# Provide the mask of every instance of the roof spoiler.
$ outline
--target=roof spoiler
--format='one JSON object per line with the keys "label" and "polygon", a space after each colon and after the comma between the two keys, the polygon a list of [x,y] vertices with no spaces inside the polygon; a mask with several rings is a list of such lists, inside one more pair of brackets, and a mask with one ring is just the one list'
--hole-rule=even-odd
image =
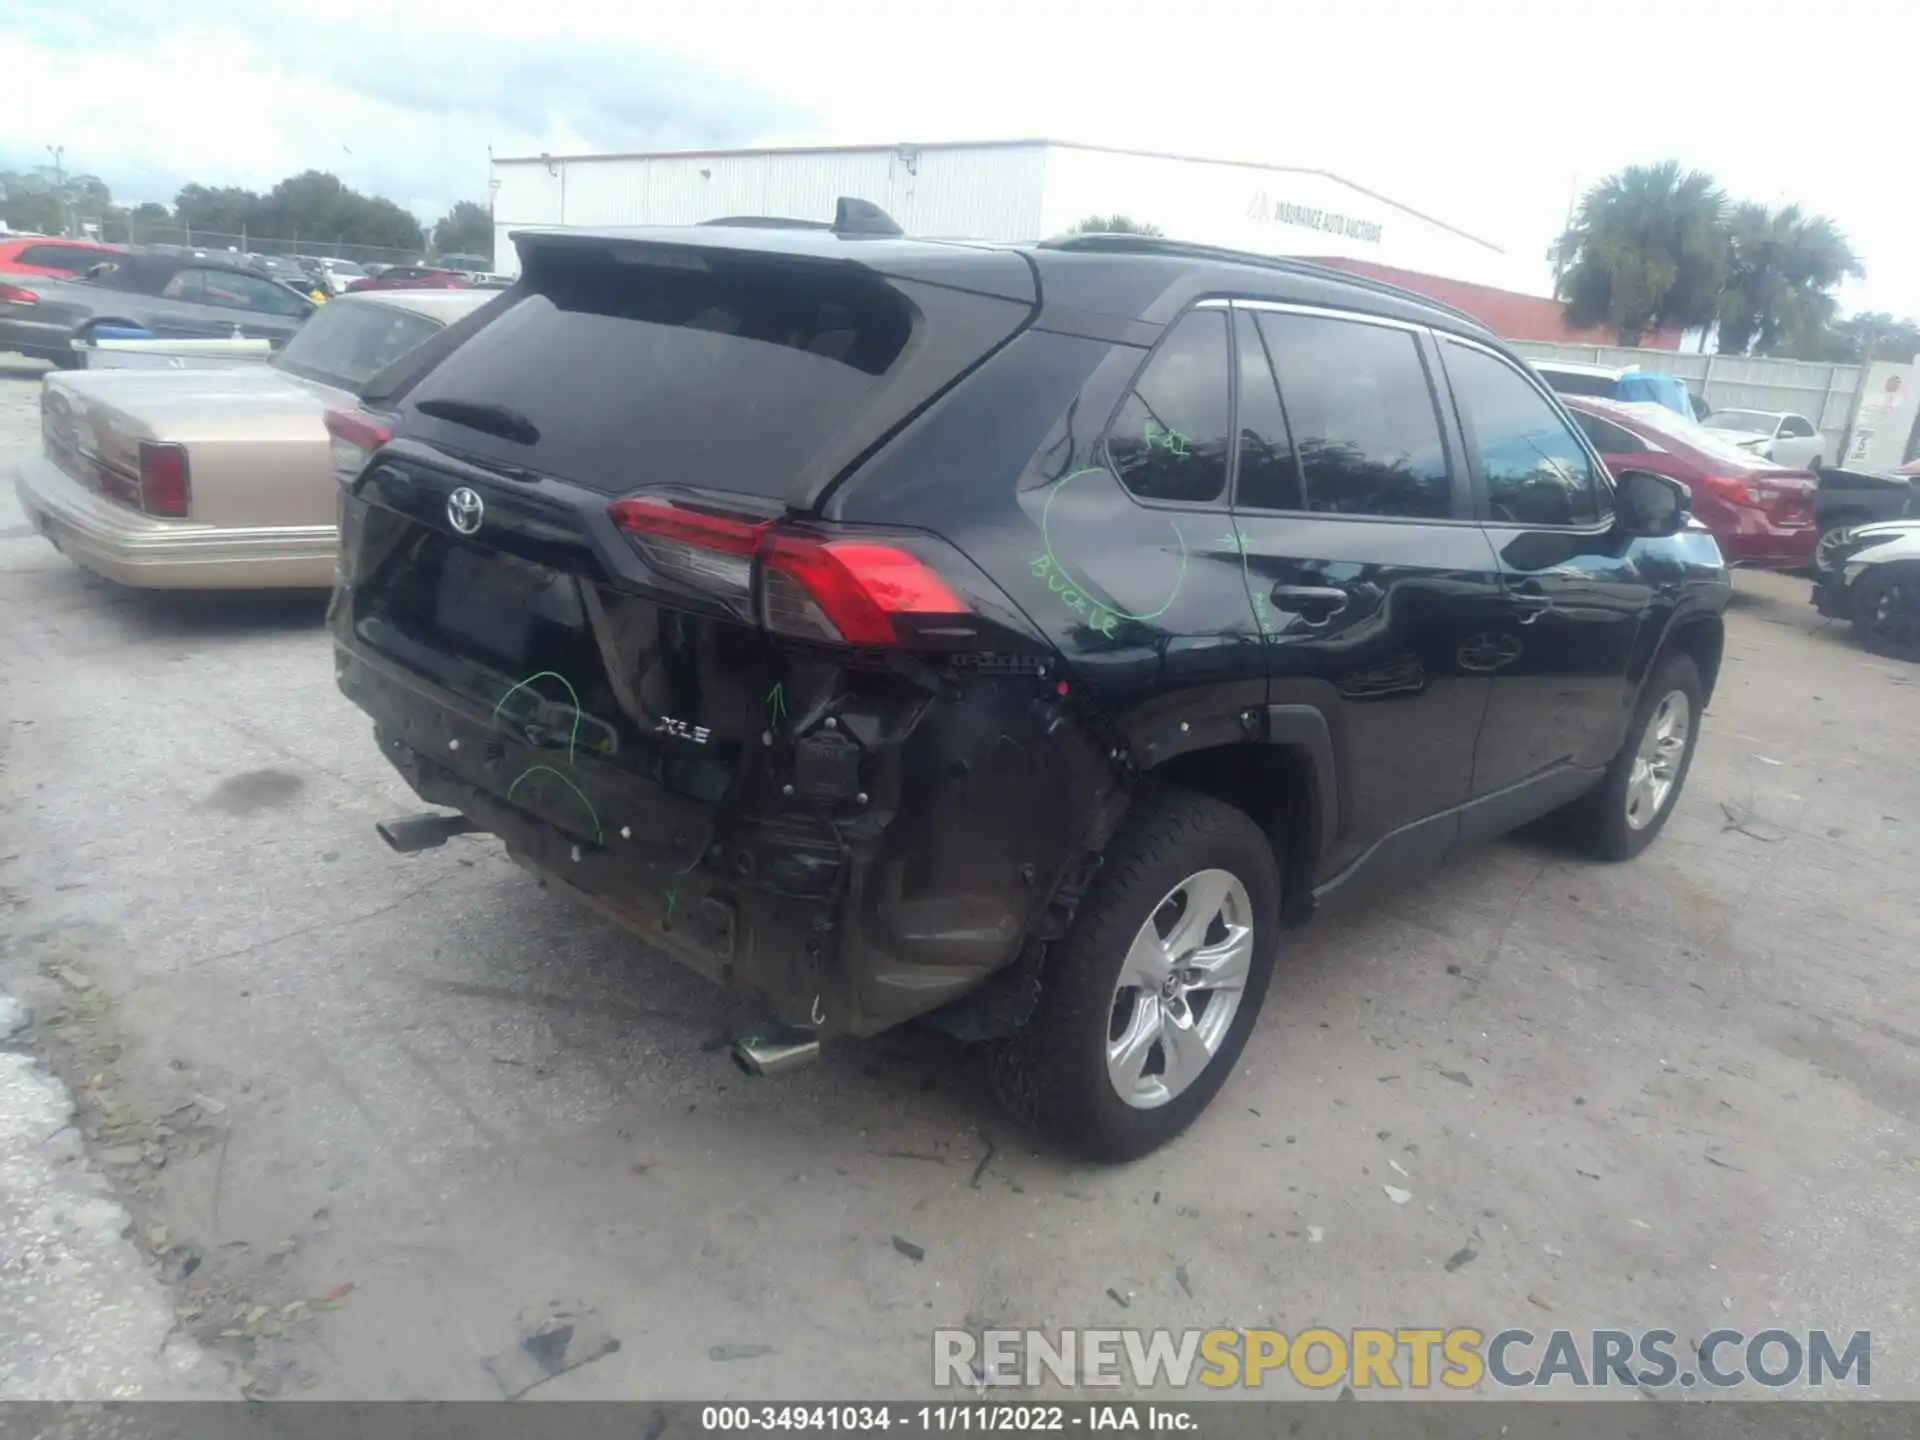
{"label": "roof spoiler", "polygon": [[700,225],[776,229],[824,230],[843,238],[899,238],[906,234],[899,224],[878,205],[856,197],[841,196],[837,200],[834,220],[830,223],[783,217],[750,215],[721,217],[699,222]]}

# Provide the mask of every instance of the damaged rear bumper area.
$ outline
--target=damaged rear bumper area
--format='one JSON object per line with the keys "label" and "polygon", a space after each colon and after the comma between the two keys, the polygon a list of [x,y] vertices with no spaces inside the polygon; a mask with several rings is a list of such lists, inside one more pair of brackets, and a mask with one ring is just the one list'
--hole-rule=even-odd
{"label": "damaged rear bumper area", "polygon": [[[728,855],[715,853],[714,809],[580,753],[568,758],[508,735],[486,710],[435,688],[391,662],[340,648],[336,666],[341,692],[373,717],[380,749],[425,803],[457,811],[503,841],[515,862],[569,892],[678,960],[723,985],[745,984],[764,993],[789,1023],[806,1024],[826,1009],[821,964],[847,857],[841,848],[755,837],[779,855],[759,889],[721,882]],[[745,843],[736,842],[731,858],[734,869],[755,867]]]}
{"label": "damaged rear bumper area", "polygon": [[[502,840],[512,858],[666,954],[724,985],[757,991],[784,1022],[824,1037],[870,1034],[964,998],[1021,956],[1031,935],[1051,932],[1062,887],[1073,890],[1124,802],[1098,749],[1053,707],[1031,677],[982,678],[957,705],[910,704],[884,717],[864,712],[857,685],[803,723],[888,737],[862,757],[859,809],[811,804],[773,770],[805,749],[804,741],[756,748],[761,774],[744,778],[728,802],[696,801],[571,742],[557,748],[551,730],[524,739],[500,713],[443,688],[358,639],[343,615],[335,614],[337,674],[341,692],[372,717],[381,750],[426,804],[453,810]],[[741,797],[786,796],[769,805]]]}

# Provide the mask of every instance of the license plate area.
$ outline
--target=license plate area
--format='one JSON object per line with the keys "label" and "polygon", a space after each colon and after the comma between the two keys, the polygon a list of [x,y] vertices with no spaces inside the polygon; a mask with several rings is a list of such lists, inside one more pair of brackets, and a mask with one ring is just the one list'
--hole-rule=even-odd
{"label": "license plate area", "polygon": [[553,580],[502,562],[482,553],[455,545],[443,557],[434,610],[435,628],[502,661],[518,664],[526,659],[531,637],[534,600]]}

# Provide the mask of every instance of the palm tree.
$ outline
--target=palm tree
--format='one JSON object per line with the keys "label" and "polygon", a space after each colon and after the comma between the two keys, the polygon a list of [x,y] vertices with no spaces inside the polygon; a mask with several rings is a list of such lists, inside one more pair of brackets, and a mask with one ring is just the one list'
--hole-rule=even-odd
{"label": "palm tree", "polygon": [[1609,325],[1621,343],[1630,345],[1655,328],[1702,326],[1714,320],[1729,251],[1724,231],[1727,197],[1708,174],[1667,161],[1648,166],[1633,166],[1605,179],[1583,195],[1571,225],[1551,252],[1557,271],[1556,294],[1565,303],[1568,322],[1573,326]]}
{"label": "palm tree", "polygon": [[1736,206],[1728,221],[1730,259],[1725,286],[1718,305],[1719,349],[1722,353],[1773,353],[1814,348],[1837,315],[1838,305],[1831,291],[1846,279],[1864,276],[1864,269],[1841,230],[1827,217],[1805,215],[1796,204],[1773,210],[1752,202]]}
{"label": "palm tree", "polygon": [[1121,213],[1109,215],[1091,215],[1072,226],[1069,233],[1079,234],[1088,233],[1126,234],[1159,237],[1165,233],[1158,227],[1148,222],[1138,222]]}

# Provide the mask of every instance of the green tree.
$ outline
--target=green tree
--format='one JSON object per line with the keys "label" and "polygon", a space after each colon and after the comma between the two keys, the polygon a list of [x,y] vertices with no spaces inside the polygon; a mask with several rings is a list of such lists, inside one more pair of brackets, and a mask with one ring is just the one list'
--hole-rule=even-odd
{"label": "green tree", "polygon": [[418,251],[424,246],[424,235],[417,219],[393,201],[356,192],[328,172],[308,171],[282,180],[264,195],[239,187],[210,188],[196,184],[185,186],[175,198],[175,217],[181,225],[195,232],[245,237],[265,243],[319,250],[345,246],[368,246]]}
{"label": "green tree", "polygon": [[0,171],[0,191],[4,191],[4,200],[0,202],[0,216],[10,228],[27,232],[53,234],[77,230],[83,223],[101,223],[117,219],[121,212],[113,205],[108,187],[97,177],[85,173],[57,176],[53,167],[39,167],[26,171]]}
{"label": "green tree", "polygon": [[11,229],[35,233],[58,233],[64,222],[60,196],[50,167],[23,171],[0,171],[0,191],[4,191],[4,199],[0,201],[0,217]]}
{"label": "green tree", "polygon": [[1920,355],[1920,322],[1911,318],[1897,319],[1888,312],[1864,312],[1826,325],[1816,337],[1804,339],[1790,349],[1790,358],[1846,363],[1880,360],[1907,362]]}
{"label": "green tree", "polygon": [[474,201],[463,200],[456,203],[434,226],[432,232],[432,250],[436,255],[463,254],[487,256],[491,265],[495,230],[492,215],[486,207]]}
{"label": "green tree", "polygon": [[240,187],[230,186],[213,188],[193,183],[182,188],[175,197],[174,215],[178,223],[187,230],[238,236],[247,232],[256,218],[262,198],[254,191]]}
{"label": "green tree", "polygon": [[260,200],[256,233],[305,243],[309,236],[316,247],[356,245],[418,250],[425,244],[421,225],[410,213],[389,199],[361,195],[327,172],[308,171],[282,180]]}
{"label": "green tree", "polygon": [[1136,221],[1125,215],[1117,212],[1110,215],[1097,214],[1086,217],[1071,227],[1069,233],[1080,234],[1104,233],[1109,234],[1126,234],[1159,237],[1164,233],[1160,228],[1150,223]]}
{"label": "green tree", "polygon": [[1864,268],[1837,225],[1827,217],[1805,215],[1796,204],[1773,209],[1751,202],[1736,206],[1726,223],[1730,252],[1726,281],[1717,308],[1720,353],[1774,355],[1818,349],[1839,308],[1832,291],[1844,280],[1864,276]]}
{"label": "green tree", "polygon": [[1603,180],[1582,197],[1571,224],[1552,250],[1557,276],[1556,293],[1565,305],[1568,322],[1575,326],[1609,325],[1621,344],[1634,344],[1653,329],[1701,326],[1714,320],[1727,265],[1726,196],[1710,175],[1667,161],[1648,166],[1632,166]]}

